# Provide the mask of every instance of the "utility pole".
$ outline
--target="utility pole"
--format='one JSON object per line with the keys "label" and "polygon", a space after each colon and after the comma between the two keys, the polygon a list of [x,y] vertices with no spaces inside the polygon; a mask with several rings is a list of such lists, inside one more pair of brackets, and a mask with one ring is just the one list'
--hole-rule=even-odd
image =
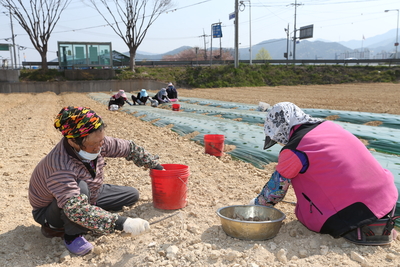
{"label": "utility pole", "polygon": [[297,4],[297,0],[295,0],[295,3],[293,4],[294,3],[290,4],[295,6],[294,24],[294,31],[293,48],[293,58],[295,61],[296,57],[296,43],[297,39],[296,34],[297,31],[296,26],[297,7],[299,5],[303,5],[301,4]]}
{"label": "utility pole", "polygon": [[218,59],[222,60],[222,35],[220,39],[219,37],[220,41],[220,58]]}
{"label": "utility pole", "polygon": [[211,27],[211,34],[210,49],[210,66],[212,66],[212,56],[213,58],[212,51],[213,49],[212,44],[212,40],[214,36],[213,35],[213,25],[215,24],[212,24]]}
{"label": "utility pole", "polygon": [[220,38],[220,58],[218,59],[222,60],[222,40],[221,39],[223,38]]}
{"label": "utility pole", "polygon": [[250,50],[249,48],[250,56],[250,65],[252,65],[252,49],[251,34],[251,4],[250,0],[249,1],[249,34]]}
{"label": "utility pole", "polygon": [[251,1],[249,0],[241,0],[240,3],[240,4],[243,8],[244,9],[239,11],[244,11],[245,7],[244,1],[248,1],[249,3],[249,62],[251,66],[252,64],[252,51],[251,34]]}
{"label": "utility pole", "polygon": [[203,37],[204,41],[204,60],[207,60],[207,56],[206,43],[206,39],[207,35],[205,33],[203,28],[203,35],[202,35],[198,37]]}
{"label": "utility pole", "polygon": [[239,62],[238,53],[239,35],[239,29],[238,31],[239,23],[239,0],[235,0],[235,42],[234,46],[235,48],[235,58],[234,56],[235,62],[234,67],[237,68],[238,68],[238,60]]}
{"label": "utility pole", "polygon": [[397,11],[397,26],[396,37],[396,41],[394,45],[395,47],[395,54],[394,59],[397,59],[398,57],[397,55],[398,49],[397,49],[399,45],[398,38],[399,22],[399,9],[393,9],[391,10],[385,10],[385,12],[393,11]]}
{"label": "utility pole", "polygon": [[[12,20],[11,7],[9,10],[10,21],[11,25],[12,41],[13,48],[14,60],[14,64],[12,64],[14,70],[15,68],[16,70],[17,65],[16,54],[15,45],[16,47],[15,42],[15,37],[13,29],[13,24]],[[11,61],[13,61],[12,59],[11,57]],[[2,13],[6,14],[5,12]]]}
{"label": "utility pole", "polygon": [[[210,67],[212,64],[213,56],[212,52],[213,52],[212,42],[213,38],[220,38],[220,43],[221,45],[222,31],[220,30],[221,28],[221,22],[217,22],[219,23],[213,23],[211,26],[211,41],[210,58]],[[219,30],[214,28],[218,25]]]}
{"label": "utility pole", "polygon": [[196,63],[198,67],[198,53],[199,47],[195,47],[196,59]]}

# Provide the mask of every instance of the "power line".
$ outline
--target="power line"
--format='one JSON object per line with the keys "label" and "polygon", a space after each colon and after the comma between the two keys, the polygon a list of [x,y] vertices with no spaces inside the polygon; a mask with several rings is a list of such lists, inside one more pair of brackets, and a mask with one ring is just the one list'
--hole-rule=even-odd
{"label": "power line", "polygon": [[[315,0],[313,1],[306,1],[307,3],[305,4],[310,5],[323,5],[342,4],[362,3],[369,2],[376,2],[380,0],[362,0],[342,1],[336,1],[338,2],[332,1],[325,1]],[[287,4],[280,1],[278,2],[268,2],[268,4],[264,4],[260,2],[258,3],[252,4],[252,7],[273,7],[286,6]]]}
{"label": "power line", "polygon": [[[93,26],[84,28],[67,30],[66,31],[62,31],[52,32],[55,33],[59,33],[72,32],[85,30],[109,26],[109,24],[102,24],[104,25]],[[164,12],[167,14],[170,12],[175,12],[178,10],[180,10],[192,7],[197,5],[204,4],[204,3],[212,1],[213,0],[207,0],[199,2],[190,5],[184,6],[180,8],[171,9]],[[112,23],[112,25],[114,25],[118,23],[120,23],[123,21],[120,21],[116,23]]]}

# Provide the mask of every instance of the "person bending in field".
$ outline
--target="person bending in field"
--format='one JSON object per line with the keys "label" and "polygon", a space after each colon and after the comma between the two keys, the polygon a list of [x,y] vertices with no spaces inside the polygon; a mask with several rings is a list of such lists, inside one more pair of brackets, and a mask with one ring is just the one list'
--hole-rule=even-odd
{"label": "person bending in field", "polygon": [[117,110],[124,106],[125,103],[127,103],[130,105],[134,105],[128,101],[127,98],[126,94],[124,90],[120,90],[110,98],[108,105],[109,110]]}
{"label": "person bending in field", "polygon": [[278,157],[278,163],[275,171],[260,193],[250,204],[272,206],[283,200],[290,185],[292,185],[297,198],[295,213],[299,221],[309,229],[316,232],[330,235],[335,238],[342,237],[353,243],[364,245],[387,245],[398,235],[394,229],[394,215],[398,192],[391,172],[383,168],[366,147],[359,139],[334,122],[311,117],[294,104],[289,102],[282,102],[273,106],[268,112],[265,120],[264,131],[266,136],[263,149],[267,149],[277,143],[283,145]]}
{"label": "person bending in field", "polygon": [[32,173],[29,185],[29,200],[33,209],[32,213],[35,221],[41,225],[41,231],[45,237],[63,237],[66,248],[71,252],[77,255],[85,255],[94,248],[83,236],[89,231],[109,234],[117,230],[124,231],[133,235],[137,235],[149,229],[149,222],[140,218],[128,218],[109,211],[120,211],[123,206],[131,206],[139,200],[139,191],[133,187],[115,185],[104,183],[105,157],[115,158],[120,157],[133,162],[136,166],[162,170],[163,166],[158,163],[158,156],[153,156],[142,147],[132,141],[114,138],[106,135],[104,122],[96,112],[86,107],[71,107],[63,107],[55,119],[54,126],[60,131],[63,136],[59,143],[41,160]]}
{"label": "person bending in field", "polygon": [[157,101],[159,103],[157,104],[168,103],[172,101],[168,98],[168,95],[165,88],[162,88],[152,99]]}
{"label": "person bending in field", "polygon": [[168,98],[172,100],[177,100],[178,98],[178,93],[175,87],[172,83],[168,83],[166,90]]}
{"label": "person bending in field", "polygon": [[147,89],[141,89],[141,91],[137,94],[136,98],[133,94],[131,97],[134,105],[136,105],[136,102],[139,105],[146,105],[146,103],[149,98],[149,96],[146,90]]}

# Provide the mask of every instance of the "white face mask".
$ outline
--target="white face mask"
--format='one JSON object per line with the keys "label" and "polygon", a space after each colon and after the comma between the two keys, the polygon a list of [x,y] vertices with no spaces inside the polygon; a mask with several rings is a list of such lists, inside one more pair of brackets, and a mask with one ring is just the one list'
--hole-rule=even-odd
{"label": "white face mask", "polygon": [[78,153],[79,156],[86,160],[95,160],[99,155],[101,151],[101,148],[98,153],[89,153],[85,151],[82,148]]}

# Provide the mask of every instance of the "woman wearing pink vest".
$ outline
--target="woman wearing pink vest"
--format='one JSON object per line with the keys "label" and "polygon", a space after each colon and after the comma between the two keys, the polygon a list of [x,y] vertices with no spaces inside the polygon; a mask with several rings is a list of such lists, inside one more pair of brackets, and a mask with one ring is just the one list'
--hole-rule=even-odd
{"label": "woman wearing pink vest", "polygon": [[298,220],[310,230],[324,234],[329,234],[335,238],[343,237],[353,243],[365,245],[382,245],[389,244],[397,233],[393,229],[395,217],[393,216],[398,194],[393,175],[387,170],[381,167],[379,163],[362,143],[352,134],[333,122],[310,117],[294,104],[287,102],[282,102],[273,106],[268,112],[265,122],[264,129],[266,136],[264,150],[277,143],[284,145],[279,155],[276,170],[259,195],[250,204],[270,206],[274,205],[283,199],[291,183],[297,198],[295,212]]}

